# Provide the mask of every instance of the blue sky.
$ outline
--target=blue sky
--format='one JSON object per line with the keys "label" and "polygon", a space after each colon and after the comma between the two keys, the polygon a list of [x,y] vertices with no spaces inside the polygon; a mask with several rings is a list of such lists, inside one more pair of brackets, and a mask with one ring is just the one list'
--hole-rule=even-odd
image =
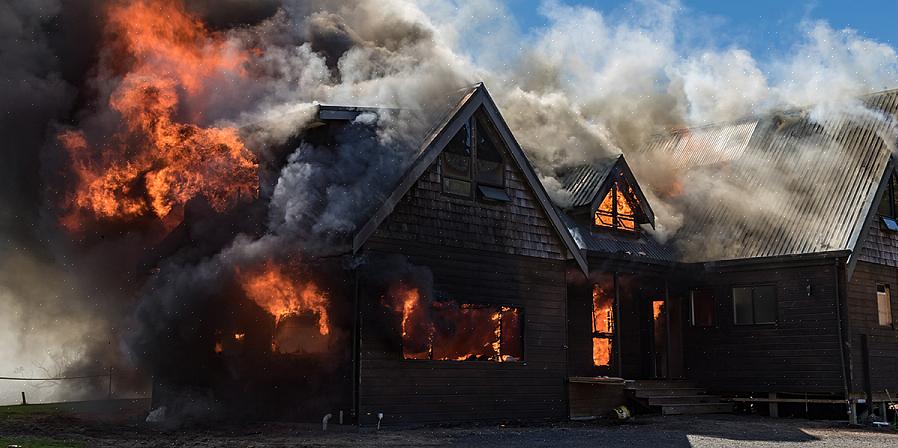
{"label": "blue sky", "polygon": [[[835,30],[849,27],[858,31],[860,35],[895,46],[898,41],[898,0],[858,0],[850,1],[820,0],[814,1],[798,0],[680,0],[686,14],[708,26],[707,31],[713,32],[717,44],[725,46],[737,46],[747,49],[758,59],[763,60],[778,54],[787,53],[799,35],[798,24],[804,20],[826,20]],[[547,24],[546,20],[538,11],[541,0],[509,0],[507,5],[524,31]],[[631,1],[617,0],[562,0],[562,3],[585,5],[600,11],[604,14],[626,14]]]}

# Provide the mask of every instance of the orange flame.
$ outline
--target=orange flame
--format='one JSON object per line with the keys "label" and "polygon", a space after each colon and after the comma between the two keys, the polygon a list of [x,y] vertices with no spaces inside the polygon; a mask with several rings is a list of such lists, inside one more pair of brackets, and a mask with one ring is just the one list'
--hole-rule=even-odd
{"label": "orange flame", "polygon": [[[612,189],[610,189],[599,206],[594,216],[594,222],[596,226],[611,227],[631,231],[636,229],[635,214],[634,209],[626,195],[623,193],[622,188],[627,188],[631,198],[636,196],[630,186],[624,182],[619,181],[615,181]],[[617,203],[617,207],[615,211],[615,198]]]}
{"label": "orange flame", "polygon": [[603,285],[594,284],[592,295],[593,307],[592,311],[593,327],[593,361],[595,366],[609,366],[611,363],[612,349],[612,339],[614,331],[613,295],[609,290],[614,286],[610,284]]}
{"label": "orange flame", "polygon": [[[109,98],[109,105],[121,118],[123,126],[99,146],[90,146],[82,130],[63,131],[58,138],[72,160],[75,184],[63,202],[65,212],[60,221],[70,231],[80,230],[87,218],[129,220],[144,216],[153,216],[169,226],[176,225],[187,201],[198,196],[204,196],[215,210],[222,211],[241,199],[253,198],[258,194],[257,163],[255,157],[245,146],[236,129],[231,127],[204,127],[174,120],[183,99],[196,99],[215,77],[246,77],[243,66],[250,54],[233,46],[221,35],[208,31],[202,23],[190,16],[177,0],[140,0],[131,2],[115,2],[108,9],[108,48],[122,52],[104,57],[99,71],[111,77],[117,71],[123,71],[118,85]],[[193,113],[194,120],[202,117],[202,111]],[[123,69],[112,64],[124,64]]]}
{"label": "orange flame", "polygon": [[522,359],[520,310],[514,307],[464,304],[459,305],[453,302],[433,302],[428,305],[422,302],[422,296],[417,288],[400,285],[390,290],[390,295],[394,300],[393,309],[402,315],[401,327],[404,359],[459,360],[487,360],[501,362],[516,361]]}
{"label": "orange flame", "polygon": [[312,282],[302,284],[286,274],[281,267],[269,260],[265,262],[261,270],[250,274],[239,274],[241,284],[247,296],[254,302],[274,317],[276,326],[285,318],[306,313],[315,313],[318,317],[318,331],[323,336],[328,335],[330,331],[327,307],[328,296],[323,292]]}

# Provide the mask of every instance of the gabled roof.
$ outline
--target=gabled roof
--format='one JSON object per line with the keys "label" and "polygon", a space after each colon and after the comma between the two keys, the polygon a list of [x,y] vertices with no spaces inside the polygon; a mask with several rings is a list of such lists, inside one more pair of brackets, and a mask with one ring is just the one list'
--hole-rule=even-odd
{"label": "gabled roof", "polygon": [[[674,237],[684,250],[684,261],[702,261],[783,256],[843,250],[856,251],[862,232],[876,208],[887,174],[891,169],[891,147],[896,143],[886,121],[872,113],[850,116],[840,113],[823,113],[811,120],[808,111],[775,114],[737,122],[676,131],[660,136],[640,151],[645,163],[653,163],[656,157],[674,165],[687,189],[682,204],[684,226]],[[893,120],[898,110],[898,91],[888,91],[864,97],[865,106]],[[689,182],[699,178],[705,181],[690,191]]]}
{"label": "gabled roof", "polygon": [[643,215],[654,227],[654,214],[636,179],[622,154],[598,159],[589,164],[585,164],[574,167],[561,177],[561,189],[556,195],[556,203],[562,211],[565,224],[580,248],[584,250],[606,254],[613,254],[650,261],[671,262],[676,261],[677,257],[674,249],[657,241],[652,235],[642,232],[624,235],[613,232],[594,231],[591,216],[609,191],[615,178],[621,178],[632,188]]}
{"label": "gabled roof", "polygon": [[511,160],[521,172],[551,224],[568,250],[583,272],[588,272],[585,256],[579,249],[554,206],[521,148],[515,139],[484,85],[480,83],[466,91],[458,102],[421,143],[417,156],[384,201],[362,225],[352,238],[352,252],[358,251],[386,218],[391,214],[394,208],[437,158],[452,138],[475,112],[482,108],[495,127],[502,142],[508,150]]}
{"label": "gabled roof", "polygon": [[562,177],[561,181],[562,187],[557,199],[560,206],[570,210],[589,207],[588,212],[593,212],[608,193],[616,177],[625,181],[631,188],[636,197],[640,209],[650,224],[654,227],[654,213],[622,154],[614,156],[599,159],[590,164],[586,164],[575,167]]}

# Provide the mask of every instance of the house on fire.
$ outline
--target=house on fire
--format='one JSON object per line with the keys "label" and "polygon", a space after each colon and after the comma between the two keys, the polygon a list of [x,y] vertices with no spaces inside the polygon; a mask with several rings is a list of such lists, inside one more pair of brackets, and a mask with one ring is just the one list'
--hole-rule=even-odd
{"label": "house on fire", "polygon": [[805,110],[674,132],[659,137],[631,156],[646,170],[659,165],[675,172],[685,185],[669,185],[661,194],[684,210],[683,226],[662,245],[647,232],[654,224],[652,210],[623,155],[572,169],[563,178],[564,194],[557,202],[579,247],[588,255],[588,279],[569,276],[568,315],[568,373],[572,378],[608,375],[638,380],[632,387],[634,396],[642,403],[669,413],[715,412],[733,408],[718,399],[763,404],[775,415],[780,406],[848,406],[853,416],[858,402],[878,405],[880,414],[898,389],[898,303],[890,296],[898,281],[898,232],[893,152],[896,141],[892,124],[898,110],[898,92],[889,91],[862,98],[870,113],[854,117],[830,114],[811,120]]}
{"label": "house on fire", "polygon": [[[308,372],[287,374],[261,388],[246,389],[235,374],[218,388],[274,397],[311,415],[341,414],[362,425],[458,421],[560,418],[593,414],[626,396],[640,405],[670,413],[731,411],[734,401],[813,404],[882,403],[898,392],[898,305],[890,293],[898,284],[898,200],[892,155],[895,142],[877,117],[811,119],[802,110],[668,133],[636,152],[594,161],[559,173],[563,188],[549,196],[483,84],[467,89],[384,191],[372,191],[371,209],[347,239],[341,262],[331,269],[327,315],[334,327],[325,332],[321,308],[313,319],[276,319],[268,339],[276,355],[299,359],[330,344],[338,366],[313,380]],[[313,131],[303,137],[323,144],[367,109],[321,105]],[[682,227],[657,231],[653,199],[660,196],[683,209]],[[645,191],[638,178],[658,165],[674,170],[683,184]],[[214,357],[237,356],[253,336],[233,328],[234,339],[215,344]],[[884,92],[864,99],[869,107],[892,117],[898,110],[898,92]],[[313,384],[318,388],[313,402],[288,391]],[[271,372],[279,361],[270,361],[261,372]]]}

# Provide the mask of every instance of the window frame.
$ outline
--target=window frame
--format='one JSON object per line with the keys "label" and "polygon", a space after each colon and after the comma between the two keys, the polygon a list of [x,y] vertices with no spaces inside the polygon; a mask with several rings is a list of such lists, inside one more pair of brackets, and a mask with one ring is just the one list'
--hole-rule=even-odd
{"label": "window frame", "polygon": [[[593,282],[590,297],[590,336],[591,351],[593,352],[592,361],[592,368],[605,369],[612,368],[615,364],[615,356],[617,348],[618,317],[617,314],[617,298],[615,293],[610,298],[610,306],[611,318],[609,324],[609,331],[603,332],[596,330],[596,313],[594,296],[596,288],[599,288],[599,283]],[[596,341],[600,339],[608,341],[609,349],[609,364],[601,365],[595,365],[594,353]],[[613,285],[612,288],[617,288]]]}
{"label": "window frame", "polygon": [[[774,283],[761,283],[757,284],[751,284],[733,285],[730,289],[730,294],[731,298],[730,302],[733,308],[733,325],[739,326],[779,325],[779,319],[778,286]],[[775,317],[775,321],[761,322],[756,321],[755,304],[755,290],[760,288],[771,288],[773,291],[773,300]],[[751,289],[752,322],[746,322],[740,323],[737,318],[736,297],[735,289]]]}
{"label": "window frame", "polygon": [[[895,328],[894,316],[892,312],[891,290],[889,283],[876,283],[876,308],[877,322],[880,327]],[[883,317],[879,296],[880,292],[879,289],[881,285],[883,287],[886,299],[886,311],[889,321],[888,323],[883,323],[882,317]]]}
{"label": "window frame", "polygon": [[[512,361],[488,360],[464,360],[442,359],[433,359],[433,345],[434,341],[432,335],[430,341],[429,358],[425,359],[411,358],[405,358],[405,342],[402,337],[402,331],[400,327],[399,332],[399,353],[400,359],[404,362],[468,363],[483,363],[491,365],[526,365],[527,359],[526,328],[526,311],[524,306],[519,304],[496,303],[473,301],[460,302],[449,299],[435,300],[433,302],[456,302],[460,306],[466,305],[499,308],[512,308],[518,310],[518,317],[520,324],[520,336],[521,356],[518,360]],[[501,344],[500,351],[499,355],[501,355]]]}
{"label": "window frame", "polygon": [[[507,191],[508,178],[507,173],[508,159],[505,153],[505,145],[487,116],[481,116],[479,110],[466,120],[465,124],[460,128],[458,132],[468,129],[469,134],[466,138],[468,142],[470,154],[466,155],[469,159],[469,175],[466,179],[447,173],[445,168],[446,160],[445,149],[440,155],[440,178],[441,192],[445,195],[456,199],[475,200],[479,202],[491,204],[500,204],[513,202]],[[492,143],[501,160],[500,164],[501,184],[479,180],[480,174],[481,160],[479,156],[480,132],[484,133],[483,137]],[[469,194],[465,195],[446,190],[446,179],[464,182],[468,182],[471,186]],[[481,191],[480,187],[496,191],[497,198],[491,198]],[[450,142],[456,137],[453,136]]]}
{"label": "window frame", "polygon": [[[615,175],[612,180],[611,186],[598,204],[592,214],[591,218],[593,231],[613,231],[628,235],[637,235],[641,233],[638,209],[638,201],[630,197],[628,193],[620,189],[619,184],[625,182],[619,175]],[[620,225],[618,205],[618,194],[624,197],[628,202],[633,211],[632,215],[624,215],[627,220],[632,220],[633,224],[632,229]],[[605,199],[610,194],[612,198],[612,211],[609,216],[606,212],[601,212],[600,208]],[[607,217],[610,216],[612,224],[610,226],[596,223],[597,218],[600,214]]]}
{"label": "window frame", "polygon": [[[710,287],[699,287],[690,289],[689,293],[689,323],[692,328],[714,328],[718,326],[717,305],[717,301],[714,288]],[[700,325],[696,324],[695,315],[695,291],[706,291],[710,293],[710,314],[710,324],[706,325]]]}
{"label": "window frame", "polygon": [[[896,194],[896,174],[893,173],[889,178],[878,207],[877,212],[880,216],[894,219],[898,218],[898,203],[896,203],[896,199],[898,199],[898,194]],[[883,204],[887,204],[887,210],[883,210]]]}

